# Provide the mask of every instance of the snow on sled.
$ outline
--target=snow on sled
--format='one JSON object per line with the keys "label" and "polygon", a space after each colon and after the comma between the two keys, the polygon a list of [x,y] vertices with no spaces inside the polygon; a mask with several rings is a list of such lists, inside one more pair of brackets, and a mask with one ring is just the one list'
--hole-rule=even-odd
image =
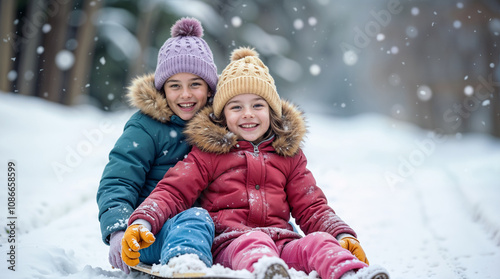
{"label": "snow on sled", "polygon": [[178,278],[187,279],[251,279],[248,277],[242,277],[226,274],[222,275],[210,274],[209,275],[203,272],[191,272],[181,273],[175,272],[170,276],[166,276],[162,275],[157,271],[153,271],[152,266],[144,263],[140,263],[137,265],[131,267],[132,269],[143,273],[148,274],[153,278],[180,279]]}

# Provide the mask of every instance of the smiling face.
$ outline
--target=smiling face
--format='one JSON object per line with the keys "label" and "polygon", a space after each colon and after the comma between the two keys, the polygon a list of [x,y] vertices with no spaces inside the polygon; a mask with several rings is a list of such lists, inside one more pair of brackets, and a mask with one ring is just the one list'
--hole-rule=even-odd
{"label": "smiling face", "polygon": [[163,88],[165,92],[168,105],[173,112],[183,120],[190,120],[200,109],[204,107],[207,102],[208,97],[210,97],[209,88],[206,82],[198,76],[190,73],[179,73],[170,77],[165,83]]}
{"label": "smiling face", "polygon": [[240,139],[256,143],[258,143],[263,140],[263,136],[268,130],[270,126],[270,111],[268,103],[260,96],[253,94],[242,94],[236,96],[229,100],[225,106],[223,111],[228,129]]}

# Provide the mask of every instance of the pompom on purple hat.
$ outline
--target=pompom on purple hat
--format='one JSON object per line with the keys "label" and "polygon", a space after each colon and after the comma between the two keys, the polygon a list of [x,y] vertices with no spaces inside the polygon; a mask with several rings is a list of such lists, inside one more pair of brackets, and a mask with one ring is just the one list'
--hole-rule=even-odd
{"label": "pompom on purple hat", "polygon": [[194,74],[204,79],[207,83],[213,94],[215,94],[218,79],[217,70],[212,53],[207,43],[202,39],[203,35],[203,29],[200,22],[196,19],[192,18],[181,18],[171,27],[171,38],[167,39],[159,51],[158,56],[157,65],[155,73],[155,86],[157,90],[161,90],[168,78],[176,74],[185,72]]}

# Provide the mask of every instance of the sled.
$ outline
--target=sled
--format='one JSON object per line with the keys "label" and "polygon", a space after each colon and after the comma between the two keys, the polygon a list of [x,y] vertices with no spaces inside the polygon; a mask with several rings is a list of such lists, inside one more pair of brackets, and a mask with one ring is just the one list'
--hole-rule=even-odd
{"label": "sled", "polygon": [[240,277],[236,277],[229,275],[208,275],[202,272],[177,273],[175,273],[171,276],[163,276],[158,272],[152,272],[152,266],[144,263],[140,263],[135,266],[131,266],[132,269],[149,275],[155,279],[180,279],[178,278],[185,279],[251,279],[249,278]]}

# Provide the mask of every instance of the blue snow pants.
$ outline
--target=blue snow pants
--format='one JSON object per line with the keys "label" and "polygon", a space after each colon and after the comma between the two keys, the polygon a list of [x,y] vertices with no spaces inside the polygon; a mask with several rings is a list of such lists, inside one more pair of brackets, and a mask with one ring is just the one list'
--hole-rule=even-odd
{"label": "blue snow pants", "polygon": [[156,240],[152,245],[144,249],[140,250],[140,261],[147,264],[167,264],[171,258],[185,254],[196,254],[208,267],[212,266],[213,261],[211,251],[215,231],[214,224],[210,216],[206,210],[201,208],[191,208],[178,214],[166,222],[159,233],[155,235]]}

